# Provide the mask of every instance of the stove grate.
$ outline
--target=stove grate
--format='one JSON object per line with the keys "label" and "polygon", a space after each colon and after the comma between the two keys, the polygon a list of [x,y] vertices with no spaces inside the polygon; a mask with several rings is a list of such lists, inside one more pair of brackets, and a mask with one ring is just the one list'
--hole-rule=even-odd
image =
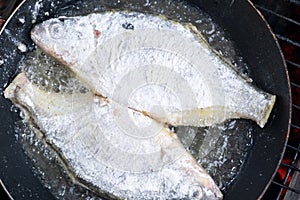
{"label": "stove grate", "polygon": [[251,0],[261,12],[268,22],[278,40],[283,52],[287,65],[291,82],[292,98],[292,121],[290,135],[285,153],[282,161],[276,175],[272,181],[272,182],[262,199],[291,200],[300,199],[300,163],[299,159],[300,155],[300,78],[300,20],[300,0]]}

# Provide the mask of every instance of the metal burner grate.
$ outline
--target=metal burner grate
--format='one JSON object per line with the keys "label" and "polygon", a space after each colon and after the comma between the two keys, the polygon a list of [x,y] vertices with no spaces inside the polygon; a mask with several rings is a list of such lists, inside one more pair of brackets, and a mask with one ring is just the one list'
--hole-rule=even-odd
{"label": "metal burner grate", "polygon": [[284,56],[287,64],[291,83],[292,97],[292,122],[290,136],[286,150],[281,164],[275,177],[263,198],[264,199],[276,199],[293,200],[300,199],[300,164],[299,160],[300,154],[300,77],[300,4],[300,0],[251,0],[261,12],[269,23],[275,34],[283,51]]}

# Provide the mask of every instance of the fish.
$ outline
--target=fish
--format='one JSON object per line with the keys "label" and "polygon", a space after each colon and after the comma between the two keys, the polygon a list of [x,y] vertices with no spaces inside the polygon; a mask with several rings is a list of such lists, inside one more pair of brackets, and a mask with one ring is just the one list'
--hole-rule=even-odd
{"label": "fish", "polygon": [[83,16],[52,18],[34,26],[31,32],[31,37],[35,44],[47,54],[53,57],[69,69],[94,92],[114,101],[128,108],[132,108],[157,121],[175,126],[189,126],[204,127],[218,124],[230,119],[249,119],[255,121],[262,129],[267,122],[277,97],[256,87],[251,81],[252,79],[241,73],[226,59],[210,46],[198,29],[193,24],[176,22],[163,16],[130,11],[110,11],[101,13],[94,13]]}
{"label": "fish", "polygon": [[4,92],[4,96],[9,99],[23,111],[26,121],[32,121],[44,135],[45,140],[56,150],[63,161],[67,165],[66,169],[74,176],[77,182],[89,189],[100,194],[106,194],[110,197],[116,199],[222,199],[223,195],[213,180],[189,153],[185,149],[175,134],[161,124],[149,119],[152,123],[148,126],[140,126],[140,123],[129,122],[127,113],[135,111],[110,101],[88,90],[84,92],[60,93],[45,90],[30,81],[24,72],[20,72]]}

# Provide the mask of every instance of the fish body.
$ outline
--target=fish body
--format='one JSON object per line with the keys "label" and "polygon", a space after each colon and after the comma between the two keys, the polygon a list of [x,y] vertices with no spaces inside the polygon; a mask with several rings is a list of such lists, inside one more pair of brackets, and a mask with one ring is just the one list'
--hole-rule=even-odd
{"label": "fish body", "polygon": [[[136,127],[132,124],[127,127],[122,126],[123,120],[127,120],[122,115],[133,111],[108,102],[91,92],[66,94],[47,92],[40,89],[29,81],[24,73],[20,73],[6,89],[4,95],[15,103],[25,114],[28,121],[33,120],[44,134],[47,141],[58,151],[61,158],[68,165],[68,169],[89,188],[99,193],[105,193],[114,198],[127,199],[222,199],[222,194],[212,179],[188,152],[182,146],[175,134],[171,132],[158,123],[152,124],[151,128]],[[137,132],[150,130],[146,136]]]}
{"label": "fish body", "polygon": [[[94,91],[126,107],[131,107],[165,123],[177,126],[209,126],[213,124],[220,123],[228,119],[243,118],[254,120],[261,128],[265,125],[275,102],[275,96],[267,93],[251,85],[248,78],[239,74],[232,65],[211,48],[197,29],[190,24],[181,24],[167,19],[161,16],[156,16],[135,12],[127,12],[112,12],[91,14],[86,16],[70,17],[62,17],[45,21],[35,26],[31,33],[32,40],[45,52],[58,60],[71,70]],[[210,120],[198,120],[204,117]]]}

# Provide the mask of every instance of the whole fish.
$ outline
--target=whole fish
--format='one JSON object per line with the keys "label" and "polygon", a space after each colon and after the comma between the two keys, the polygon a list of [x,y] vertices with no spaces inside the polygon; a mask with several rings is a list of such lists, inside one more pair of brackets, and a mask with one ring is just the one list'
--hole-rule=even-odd
{"label": "whole fish", "polygon": [[39,88],[30,82],[24,73],[20,73],[6,89],[4,93],[5,97],[11,99],[25,114],[26,119],[35,123],[44,134],[46,139],[59,154],[64,163],[67,163],[67,169],[83,186],[101,194],[105,193],[113,198],[126,199],[222,199],[222,194],[212,179],[188,152],[183,147],[174,133],[152,120],[153,124],[145,128],[133,123],[128,122],[128,112],[135,112],[130,109],[118,105],[89,91],[82,93],[62,93],[48,92]]}
{"label": "whole fish", "polygon": [[61,17],[47,20],[35,26],[31,32],[32,39],[42,50],[59,61],[74,72],[80,80],[87,84],[92,91],[108,98],[124,106],[135,110],[160,122],[177,126],[209,126],[213,124],[220,123],[228,119],[243,118],[254,120],[261,128],[266,124],[275,102],[275,96],[267,93],[253,86],[245,75],[240,75],[230,63],[209,46],[199,31],[192,24],[183,24],[167,19],[162,16],[157,16],[135,12],[120,11],[112,12],[90,14],[86,16],[70,17]]}

